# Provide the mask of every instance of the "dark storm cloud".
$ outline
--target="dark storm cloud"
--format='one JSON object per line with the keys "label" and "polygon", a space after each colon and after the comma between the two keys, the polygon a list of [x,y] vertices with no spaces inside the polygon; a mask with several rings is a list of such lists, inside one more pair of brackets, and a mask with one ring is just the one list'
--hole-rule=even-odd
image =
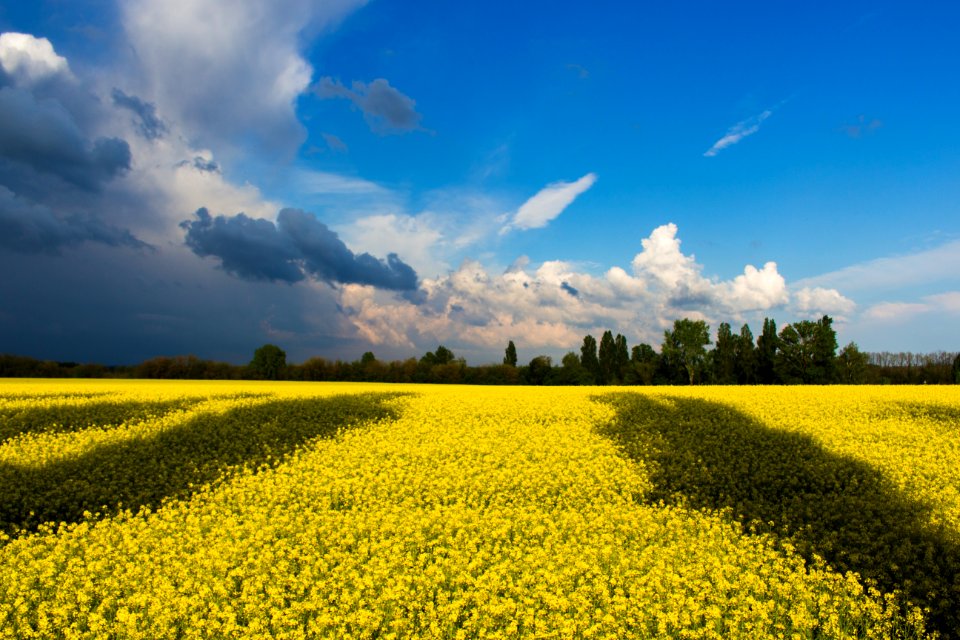
{"label": "dark storm cloud", "polygon": [[19,198],[10,190],[0,185],[0,248],[21,253],[35,253],[58,254],[64,248],[88,242],[117,247],[123,246],[140,249],[151,248],[132,235],[129,231],[108,225],[95,218],[75,214],[60,218],[48,208]]}
{"label": "dark storm cloud", "polygon": [[419,129],[421,116],[415,109],[415,101],[391,86],[386,79],[378,78],[368,84],[358,81],[353,82],[351,88],[347,88],[338,80],[324,76],[314,87],[314,91],[321,99],[344,98],[349,100],[364,113],[365,118],[372,129],[381,133],[405,132]]}
{"label": "dark storm cloud", "polygon": [[561,284],[561,289],[569,294],[574,297],[579,297],[579,291],[564,280]]}
{"label": "dark storm cloud", "polygon": [[242,213],[232,217],[212,216],[204,207],[196,211],[196,219],[182,222],[180,226],[186,230],[186,245],[200,257],[218,257],[224,270],[244,279],[276,281],[295,283],[309,276],[328,283],[363,284],[396,291],[408,291],[417,289],[417,273],[392,252],[384,262],[367,253],[357,255],[350,251],[337,235],[308,212],[289,208],[279,211],[277,223],[251,218]]}
{"label": "dark storm cloud", "polygon": [[71,113],[61,102],[50,99],[38,99],[27,90],[12,86],[0,87],[0,157],[29,167],[38,173],[55,175],[67,182],[86,190],[95,190],[105,182],[128,170],[131,163],[131,153],[126,141],[116,138],[98,138],[92,141],[83,133]]}
{"label": "dark storm cloud", "polygon": [[151,140],[161,138],[168,130],[166,125],[157,115],[155,105],[144,101],[135,96],[129,95],[115,87],[111,93],[114,105],[131,111],[137,118],[137,126],[141,134],[146,138]]}

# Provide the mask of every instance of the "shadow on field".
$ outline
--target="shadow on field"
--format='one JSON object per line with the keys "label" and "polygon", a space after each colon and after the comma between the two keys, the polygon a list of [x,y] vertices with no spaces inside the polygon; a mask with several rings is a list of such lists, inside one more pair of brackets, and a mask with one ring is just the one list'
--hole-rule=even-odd
{"label": "shadow on field", "polygon": [[190,408],[206,398],[180,398],[165,401],[145,402],[125,402],[114,400],[97,401],[78,404],[56,403],[14,409],[10,408],[0,409],[0,443],[24,433],[72,432],[95,426],[117,426],[126,422],[141,421],[177,410]]}
{"label": "shadow on field", "polygon": [[272,462],[313,438],[334,436],[338,430],[369,420],[395,417],[395,412],[383,403],[400,394],[365,394],[311,399],[278,400],[234,409],[221,414],[201,414],[182,424],[147,437],[96,447],[78,458],[54,462],[36,468],[0,463],[0,528],[12,535],[36,529],[43,522],[76,522],[82,520],[86,511],[108,515],[122,508],[136,511],[140,506],[158,507],[165,498],[186,498],[206,484],[216,481],[231,467],[244,464],[254,466]]}
{"label": "shadow on field", "polygon": [[960,547],[956,534],[928,525],[929,509],[905,495],[873,467],[851,458],[827,452],[810,437],[774,429],[729,406],[704,400],[673,397],[661,402],[639,394],[625,393],[595,398],[616,408],[615,420],[599,427],[601,433],[615,440],[628,455],[647,464],[655,487],[648,499],[709,509],[731,508],[736,516],[757,532],[770,533],[790,543],[807,559],[816,553],[837,570],[858,572],[864,578],[873,579],[883,591],[901,590],[915,604],[930,609],[929,623],[945,638],[960,638]]}

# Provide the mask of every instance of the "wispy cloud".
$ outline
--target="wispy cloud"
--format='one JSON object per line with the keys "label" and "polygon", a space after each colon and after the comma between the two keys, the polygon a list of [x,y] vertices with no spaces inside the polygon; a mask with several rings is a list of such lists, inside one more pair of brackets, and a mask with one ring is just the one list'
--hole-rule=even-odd
{"label": "wispy cloud", "polygon": [[581,194],[587,190],[595,183],[597,176],[593,173],[589,173],[574,182],[555,182],[542,189],[523,204],[516,212],[510,222],[501,229],[501,235],[512,229],[519,229],[523,230],[544,227],[555,218]]}
{"label": "wispy cloud", "polygon": [[960,271],[960,240],[953,240],[937,247],[911,254],[881,258],[849,266],[842,269],[799,281],[796,285],[812,287],[821,286],[838,288],[852,292],[888,291],[906,287],[925,285],[937,282],[956,280]]}
{"label": "wispy cloud", "polygon": [[759,114],[743,120],[733,126],[703,154],[706,157],[714,157],[722,150],[738,143],[745,138],[759,131],[761,124],[772,115],[772,110],[768,109]]}

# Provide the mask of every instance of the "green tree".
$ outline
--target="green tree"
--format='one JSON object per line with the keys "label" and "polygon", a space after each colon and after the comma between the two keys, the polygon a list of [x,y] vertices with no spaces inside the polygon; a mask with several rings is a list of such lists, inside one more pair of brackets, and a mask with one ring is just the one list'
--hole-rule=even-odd
{"label": "green tree", "polygon": [[692,320],[685,318],[680,320],[676,320],[672,331],[665,331],[663,344],[661,348],[664,359],[686,373],[689,384],[693,385],[698,378],[702,379],[704,366],[707,354],[706,347],[710,342],[708,325],[702,320]]}
{"label": "green tree", "polygon": [[618,333],[615,338],[615,359],[616,377],[618,383],[625,383],[630,367],[630,355],[626,338],[622,335]]}
{"label": "green tree", "polygon": [[631,351],[631,368],[634,378],[631,382],[637,384],[648,385],[652,384],[659,362],[659,357],[655,350],[648,344],[642,343],[633,347]]}
{"label": "green tree", "polygon": [[611,331],[608,330],[603,333],[599,346],[599,352],[598,357],[600,377],[600,384],[612,384],[615,380],[616,361],[617,359],[615,340]]}
{"label": "green tree", "polygon": [[813,383],[826,384],[836,382],[837,374],[837,352],[838,345],[835,331],[832,327],[833,320],[825,314],[816,323],[813,353]]}
{"label": "green tree", "polygon": [[270,380],[277,380],[283,378],[286,368],[286,353],[276,345],[270,344],[266,344],[255,350],[253,358],[250,363],[250,367],[256,377],[261,379]]}
{"label": "green tree", "polygon": [[572,351],[565,354],[561,362],[561,366],[555,373],[555,378],[557,383],[563,385],[589,385],[594,384],[593,376],[583,368],[580,359],[575,352]]}
{"label": "green tree", "polygon": [[434,354],[435,358],[435,364],[442,365],[448,364],[454,361],[455,357],[454,353],[449,349],[440,344]]}
{"label": "green tree", "polygon": [[545,355],[540,355],[533,358],[530,362],[527,368],[527,383],[533,385],[543,385],[547,383],[552,373],[552,361],[550,357]]}
{"label": "green tree", "polygon": [[597,351],[597,343],[593,336],[588,334],[584,337],[581,349],[581,355],[580,359],[582,367],[587,371],[592,380],[590,384],[599,384],[600,376],[600,368]]}
{"label": "green tree", "polygon": [[844,384],[861,384],[865,381],[867,373],[868,355],[859,351],[858,345],[854,342],[849,342],[840,352],[837,358],[837,368],[839,381]]}
{"label": "green tree", "polygon": [[777,353],[780,346],[776,323],[773,319],[765,318],[762,332],[757,341],[756,359],[757,367],[757,379],[760,384],[774,384],[778,381],[776,370]]}
{"label": "green tree", "polygon": [[960,353],[958,353],[954,359],[952,365],[952,375],[954,383],[960,384]]}
{"label": "green tree", "polygon": [[815,362],[817,327],[817,323],[809,320],[803,320],[786,325],[779,335],[779,345],[775,365],[777,375],[785,384],[809,384],[817,378],[817,374]]}
{"label": "green tree", "polygon": [[737,380],[736,371],[737,340],[734,336],[729,323],[723,322],[718,327],[716,344],[712,352],[713,373],[715,382],[722,385],[736,384]]}
{"label": "green tree", "polygon": [[735,366],[737,382],[740,384],[754,384],[756,381],[757,358],[753,335],[747,323],[740,328],[740,333],[735,342]]}
{"label": "green tree", "polygon": [[503,360],[503,364],[506,365],[516,367],[518,359],[517,352],[514,342],[510,340],[506,348],[505,352],[505,356]]}

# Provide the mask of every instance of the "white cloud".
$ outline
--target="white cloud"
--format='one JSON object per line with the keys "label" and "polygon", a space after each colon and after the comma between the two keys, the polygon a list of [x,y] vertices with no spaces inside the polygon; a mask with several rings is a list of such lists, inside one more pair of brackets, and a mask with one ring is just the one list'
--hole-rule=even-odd
{"label": "white cloud", "polygon": [[0,34],[0,64],[7,73],[15,78],[22,84],[31,84],[56,75],[71,76],[67,60],[56,53],[51,42],[45,38],[37,38],[30,34],[7,32]]}
{"label": "white cloud", "polygon": [[855,310],[856,304],[851,300],[845,297],[835,289],[816,288],[804,287],[794,292],[794,309],[798,314],[806,316],[819,316],[826,315],[837,316],[840,320]]}
{"label": "white cloud", "polygon": [[[791,298],[785,282],[772,261],[759,268],[748,265],[740,276],[728,281],[714,281],[701,276],[702,268],[691,255],[682,254],[674,223],[659,226],[641,241],[642,249],[633,260],[633,275],[616,265],[599,277],[586,272],[573,263],[559,260],[547,261],[535,267],[522,257],[503,273],[495,273],[476,260],[467,260],[447,275],[423,280],[422,288],[426,300],[418,306],[363,287],[350,289],[347,316],[361,334],[386,344],[428,346],[441,342],[456,349],[478,349],[493,353],[511,339],[526,347],[558,354],[577,347],[585,333],[598,334],[608,328],[625,334],[631,342],[644,341],[658,345],[664,328],[680,317],[703,318],[709,322],[758,320],[771,311],[786,312]],[[820,290],[800,292],[797,305],[809,310],[818,305],[844,308],[844,298]]]}
{"label": "white cloud", "polygon": [[204,144],[254,139],[263,147],[289,153],[304,140],[304,131],[296,116],[293,101],[309,87],[313,70],[300,51],[303,31],[324,29],[364,2],[360,0],[335,0],[319,3],[302,0],[130,0],[122,4],[123,25],[136,56],[137,73],[143,85],[134,89],[159,105],[160,111],[181,125],[190,136]]}
{"label": "white cloud", "polygon": [[884,323],[901,323],[911,320],[917,316],[926,314],[951,315],[960,315],[960,291],[952,291],[923,297],[919,302],[883,302],[875,304],[864,311],[863,316],[865,320]]}
{"label": "white cloud", "polygon": [[737,276],[733,281],[722,286],[725,293],[722,297],[727,301],[730,307],[740,311],[753,310],[763,310],[786,304],[789,300],[789,296],[783,276],[778,273],[776,262],[767,262],[761,270],[751,265],[746,266],[743,274]]}
{"label": "white cloud", "polygon": [[716,156],[718,152],[728,147],[739,143],[742,139],[755,133],[760,130],[760,125],[772,114],[772,110],[766,110],[761,113],[741,121],[736,124],[732,127],[703,154],[706,158]]}
{"label": "white cloud", "polygon": [[502,228],[501,233],[505,233],[512,228],[524,230],[544,227],[555,218],[581,194],[587,190],[595,183],[597,176],[593,173],[589,173],[574,182],[555,182],[544,188],[525,202],[517,211],[510,222]]}
{"label": "white cloud", "polygon": [[946,281],[957,281],[960,276],[960,240],[955,240],[937,247],[911,254],[881,258],[857,264],[832,272],[798,281],[797,286],[815,286],[839,288],[849,292],[879,292]]}

